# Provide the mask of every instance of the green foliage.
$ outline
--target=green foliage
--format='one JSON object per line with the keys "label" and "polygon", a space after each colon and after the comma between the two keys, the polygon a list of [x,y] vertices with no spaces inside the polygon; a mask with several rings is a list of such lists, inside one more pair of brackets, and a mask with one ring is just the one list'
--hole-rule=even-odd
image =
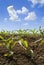
{"label": "green foliage", "polygon": [[4,43],[5,43],[5,47],[11,51],[12,48],[14,47],[15,43],[11,37],[7,39]]}
{"label": "green foliage", "polygon": [[38,33],[38,31],[36,29],[30,30],[30,31],[35,37]]}
{"label": "green foliage", "polygon": [[44,43],[44,37],[41,41],[42,42],[38,45],[43,45]]}
{"label": "green foliage", "polygon": [[23,32],[21,29],[17,31],[19,33],[17,34],[22,34]]}
{"label": "green foliage", "polygon": [[[15,47],[16,43],[19,43],[26,50],[28,55],[31,55],[33,57],[34,56],[34,53],[33,50],[29,48],[28,41],[26,39],[23,39],[27,37],[29,38],[29,35],[32,35],[35,36],[36,39],[36,36],[38,36],[38,31],[36,29],[33,29],[33,30],[19,30],[15,32],[16,31],[8,32],[8,31],[5,31],[4,30],[0,32],[0,41],[3,41],[3,44],[0,42],[0,46],[4,45],[9,51],[8,53],[4,54],[4,56],[7,56],[8,57],[8,56],[12,56],[15,53],[12,51],[13,47]],[[39,28],[39,32],[41,32],[39,34],[42,37],[42,40],[40,39],[35,42],[38,42],[41,41],[41,45],[44,44],[44,30],[41,27]],[[6,38],[6,36],[9,38]],[[18,32],[16,33],[16,32]],[[11,35],[9,36],[9,35]],[[22,36],[24,36],[22,37]],[[23,37],[25,37],[23,38]],[[31,33],[30,32],[31,32]]]}
{"label": "green foliage", "polygon": [[25,49],[26,48],[27,50],[28,46],[28,42],[26,40],[22,39],[21,40],[22,47],[23,45]]}
{"label": "green foliage", "polygon": [[0,40],[4,40],[4,39],[0,34]]}
{"label": "green foliage", "polygon": [[11,51],[9,52],[4,54],[5,57],[9,57],[13,55],[13,52]]}
{"label": "green foliage", "polygon": [[40,34],[43,38],[44,36],[44,31],[41,27],[41,25],[39,28]]}
{"label": "green foliage", "polygon": [[21,39],[19,43],[20,43],[20,44],[26,51],[28,56],[31,56],[33,58],[35,55],[32,49],[30,47],[29,49],[28,42],[26,40],[22,39]]}

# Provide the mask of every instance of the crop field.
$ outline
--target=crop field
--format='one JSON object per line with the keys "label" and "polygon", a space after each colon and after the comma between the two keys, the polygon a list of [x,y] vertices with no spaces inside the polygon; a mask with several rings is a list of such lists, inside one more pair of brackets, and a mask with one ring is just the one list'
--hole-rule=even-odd
{"label": "crop field", "polygon": [[32,30],[26,29],[28,30],[18,30],[10,32],[8,31],[4,31],[4,30],[0,32],[0,65],[44,65],[44,31],[40,26],[39,30],[34,29]]}

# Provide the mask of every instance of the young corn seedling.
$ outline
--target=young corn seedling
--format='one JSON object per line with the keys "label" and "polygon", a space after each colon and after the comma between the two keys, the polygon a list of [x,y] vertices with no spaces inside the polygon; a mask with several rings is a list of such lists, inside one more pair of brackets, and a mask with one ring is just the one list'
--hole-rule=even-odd
{"label": "young corn seedling", "polygon": [[37,65],[37,62],[36,64],[34,57],[35,59],[35,54],[31,48],[29,48],[28,43],[26,40],[22,39],[19,41],[19,43],[26,51],[27,52],[26,55],[29,59],[29,56],[31,60],[34,65]]}
{"label": "young corn seedling", "polygon": [[9,51],[9,52],[4,54],[4,56],[7,56],[8,57],[13,55],[14,53],[12,50],[12,48],[16,45],[14,44],[19,43],[27,52],[27,54],[33,56],[34,54],[33,50],[29,48],[28,43],[26,40],[19,38],[17,40],[17,36],[16,38],[14,38],[15,41],[16,39],[15,43],[13,40],[13,37],[11,37],[6,40],[2,37],[0,35],[0,37],[4,43],[3,44]]}
{"label": "young corn seedling", "polygon": [[12,49],[16,43],[16,42],[13,41],[13,38],[12,40],[13,34],[10,38],[6,39],[3,38],[5,37],[0,36],[0,40],[4,43],[0,43],[0,46],[2,46],[2,45],[6,47],[6,50],[7,48],[9,52],[4,54],[4,56],[7,56],[8,57],[14,54],[14,51],[13,53]]}
{"label": "young corn seedling", "polygon": [[0,35],[0,46],[4,45],[4,43],[2,43],[5,39],[4,40],[3,36]]}
{"label": "young corn seedling", "polygon": [[26,50],[28,56],[34,57],[34,53],[32,49],[29,48],[28,43],[26,40],[22,39],[21,39],[18,41],[21,46]]}
{"label": "young corn seedling", "polygon": [[[16,39],[13,34],[12,36],[9,36],[11,37],[5,40],[4,38],[3,41],[4,43],[3,44],[6,48],[6,50],[7,48],[9,52],[4,54],[4,56],[8,57],[13,56],[14,52],[12,50],[16,43],[18,43],[19,38],[18,40],[16,36]],[[15,39],[15,43],[14,41]]]}
{"label": "young corn seedling", "polygon": [[5,54],[4,55],[4,56],[8,56],[8,57],[13,55],[14,53],[12,50],[12,49],[16,43],[16,41],[15,43],[11,37],[9,39],[5,40],[4,41],[5,44],[4,44],[6,48],[7,48],[9,52]]}

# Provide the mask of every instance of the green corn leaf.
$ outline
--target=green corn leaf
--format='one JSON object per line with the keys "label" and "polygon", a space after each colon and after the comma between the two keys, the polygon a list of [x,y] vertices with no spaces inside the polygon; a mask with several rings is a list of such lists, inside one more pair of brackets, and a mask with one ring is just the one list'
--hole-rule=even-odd
{"label": "green corn leaf", "polygon": [[9,46],[10,44],[6,42],[5,45],[6,48],[9,49]]}
{"label": "green corn leaf", "polygon": [[6,41],[3,36],[0,36],[0,38],[4,43]]}
{"label": "green corn leaf", "polygon": [[1,40],[5,40],[4,39],[1,35],[0,38]]}
{"label": "green corn leaf", "polygon": [[28,48],[28,42],[25,40],[21,39],[21,44],[26,48]]}
{"label": "green corn leaf", "polygon": [[13,54],[13,52],[11,50],[10,52],[3,55],[3,56],[8,57],[12,56]]}
{"label": "green corn leaf", "polygon": [[8,42],[13,39],[11,37],[7,39],[7,43]]}
{"label": "green corn leaf", "polygon": [[41,41],[42,42],[38,45],[43,45],[44,43],[44,37]]}
{"label": "green corn leaf", "polygon": [[13,42],[13,44],[11,44],[11,49],[15,46],[17,42]]}
{"label": "green corn leaf", "polygon": [[14,47],[17,42],[18,41],[15,42],[11,39],[13,38],[9,38],[6,42],[5,40],[5,47],[10,50]]}

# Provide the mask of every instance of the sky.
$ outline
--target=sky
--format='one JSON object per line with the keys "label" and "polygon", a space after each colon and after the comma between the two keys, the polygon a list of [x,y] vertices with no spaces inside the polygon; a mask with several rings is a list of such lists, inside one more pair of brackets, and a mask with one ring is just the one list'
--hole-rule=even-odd
{"label": "sky", "polygon": [[8,30],[9,31],[21,29],[34,29],[34,28],[38,29],[40,25],[44,30],[44,0],[0,0],[0,30]]}

